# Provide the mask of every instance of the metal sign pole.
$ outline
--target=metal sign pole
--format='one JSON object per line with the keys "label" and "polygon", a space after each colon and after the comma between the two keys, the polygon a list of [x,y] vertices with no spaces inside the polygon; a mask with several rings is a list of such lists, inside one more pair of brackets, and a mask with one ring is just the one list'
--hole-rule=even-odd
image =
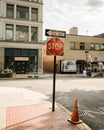
{"label": "metal sign pole", "polygon": [[53,97],[52,108],[52,112],[56,111],[55,110],[55,86],[56,74],[56,56],[54,56],[54,67],[53,80]]}

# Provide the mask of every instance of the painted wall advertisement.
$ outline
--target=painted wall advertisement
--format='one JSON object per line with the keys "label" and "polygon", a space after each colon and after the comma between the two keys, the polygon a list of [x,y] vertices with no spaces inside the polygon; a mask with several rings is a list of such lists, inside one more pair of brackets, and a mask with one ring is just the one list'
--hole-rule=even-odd
{"label": "painted wall advertisement", "polygon": [[61,72],[67,72],[65,73],[70,72],[77,72],[77,70],[76,61],[74,60],[61,60]]}

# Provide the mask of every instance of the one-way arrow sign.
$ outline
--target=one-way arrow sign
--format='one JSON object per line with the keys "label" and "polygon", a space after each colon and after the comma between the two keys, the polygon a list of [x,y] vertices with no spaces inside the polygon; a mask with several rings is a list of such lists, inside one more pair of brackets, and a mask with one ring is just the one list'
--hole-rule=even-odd
{"label": "one-way arrow sign", "polygon": [[66,32],[64,31],[60,31],[48,29],[45,30],[45,35],[48,36],[58,37],[65,38],[66,36]]}

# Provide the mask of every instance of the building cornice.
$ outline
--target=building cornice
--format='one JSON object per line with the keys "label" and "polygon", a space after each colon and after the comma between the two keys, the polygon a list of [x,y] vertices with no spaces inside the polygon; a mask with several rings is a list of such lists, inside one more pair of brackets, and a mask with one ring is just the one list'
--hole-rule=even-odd
{"label": "building cornice", "polygon": [[0,41],[0,47],[7,48],[19,48],[32,49],[42,49],[43,45],[42,42],[36,43],[22,42],[14,42],[4,41]]}
{"label": "building cornice", "polygon": [[[37,2],[36,1],[27,1],[27,0],[6,0],[7,3],[9,2],[9,3],[12,2],[12,3],[15,3],[18,2],[19,4],[21,2],[29,3],[33,5],[33,4],[40,4],[40,5],[43,5],[43,1],[42,0],[38,0]],[[19,1],[21,1],[19,2]]]}
{"label": "building cornice", "polygon": [[66,34],[68,38],[69,37],[71,36],[74,37],[81,37],[85,38],[83,37],[88,38],[93,38],[100,39],[104,39],[104,37],[91,36],[81,35],[70,34]]}

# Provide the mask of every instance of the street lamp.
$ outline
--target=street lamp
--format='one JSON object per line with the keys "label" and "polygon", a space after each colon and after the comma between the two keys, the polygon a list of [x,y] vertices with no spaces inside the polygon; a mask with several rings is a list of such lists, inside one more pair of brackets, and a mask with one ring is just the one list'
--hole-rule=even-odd
{"label": "street lamp", "polygon": [[87,54],[90,52],[86,51],[85,50],[86,58],[86,62],[88,62]]}
{"label": "street lamp", "polygon": [[87,51],[85,51],[86,57],[86,69],[87,69],[88,57],[87,56],[89,52]]}

